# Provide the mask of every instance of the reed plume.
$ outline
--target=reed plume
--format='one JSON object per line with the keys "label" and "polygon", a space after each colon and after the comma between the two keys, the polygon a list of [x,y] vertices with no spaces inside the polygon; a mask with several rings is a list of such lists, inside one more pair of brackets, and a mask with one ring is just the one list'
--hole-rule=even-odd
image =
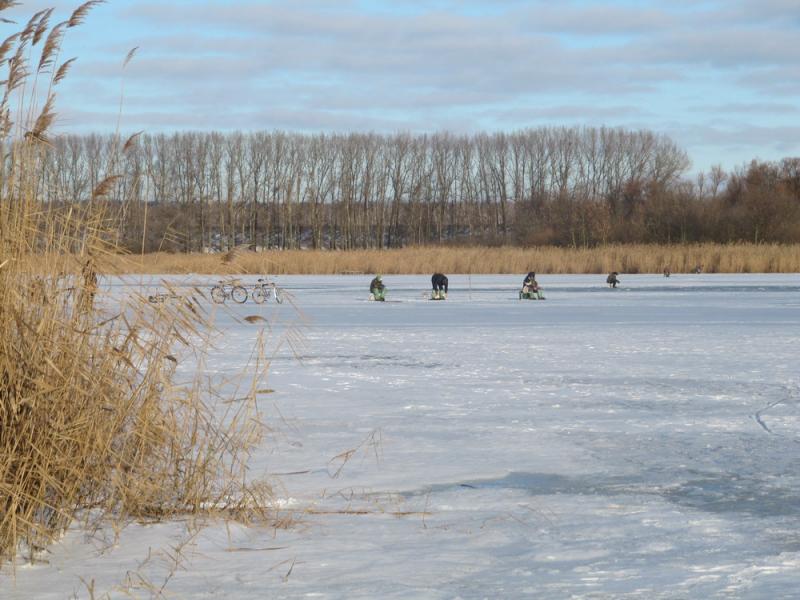
{"label": "reed plume", "polygon": [[83,23],[91,10],[98,5],[105,3],[105,0],[89,0],[77,8],[72,14],[70,18],[67,22],[70,29]]}
{"label": "reed plume", "polygon": [[48,98],[42,110],[36,120],[32,129],[26,134],[30,137],[42,141],[46,140],[46,132],[49,130],[55,119],[54,105],[55,95],[51,94]]}
{"label": "reed plume", "polygon": [[63,22],[58,24],[50,31],[44,44],[37,70],[41,72],[44,69],[52,65],[59,50],[64,28],[67,23]]}
{"label": "reed plume", "polygon": [[36,24],[31,43],[33,47],[40,41],[49,28],[49,21],[55,8],[49,8],[43,14]]}
{"label": "reed plume", "polygon": [[56,84],[60,83],[66,76],[73,63],[77,60],[77,57],[73,57],[61,64],[61,66],[57,70],[55,75],[53,79],[53,83]]}
{"label": "reed plume", "polygon": [[18,2],[13,0],[0,0],[0,12],[12,7],[17,6],[21,3]]}
{"label": "reed plume", "polygon": [[0,67],[6,62],[6,57],[11,48],[14,46],[19,37],[19,33],[15,33],[7,38],[0,46]]}
{"label": "reed plume", "polygon": [[20,33],[20,40],[23,42],[29,42],[37,30],[39,24],[39,20],[47,13],[49,9],[44,9],[34,14]]}
{"label": "reed plume", "polygon": [[24,54],[24,44],[20,43],[15,53],[8,62],[8,75],[5,81],[5,93],[4,97],[8,97],[10,93],[17,89],[26,81],[28,74],[27,63]]}
{"label": "reed plume", "polygon": [[122,149],[123,153],[127,153],[134,148],[139,137],[145,132],[139,131],[129,136],[124,144]]}
{"label": "reed plume", "polygon": [[132,60],[136,54],[138,50],[138,47],[134,47],[127,53],[125,58],[123,62],[123,69],[127,67],[127,66]]}
{"label": "reed plume", "polygon": [[121,179],[121,175],[116,174],[114,175],[110,175],[106,177],[93,189],[91,197],[94,200],[108,196],[116,182]]}

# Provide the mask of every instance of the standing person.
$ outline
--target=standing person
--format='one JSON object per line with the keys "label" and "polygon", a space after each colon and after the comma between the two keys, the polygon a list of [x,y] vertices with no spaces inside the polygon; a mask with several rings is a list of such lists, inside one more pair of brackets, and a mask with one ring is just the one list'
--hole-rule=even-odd
{"label": "standing person", "polygon": [[370,283],[370,293],[373,300],[380,301],[385,301],[385,297],[386,289],[382,281],[382,277],[379,273]]}
{"label": "standing person", "polygon": [[667,278],[670,277],[671,273],[669,266],[665,266],[663,273],[663,276]]}
{"label": "standing person", "polygon": [[608,275],[608,276],[606,281],[609,286],[615,289],[620,282],[618,279],[618,274],[617,272],[613,272]]}
{"label": "standing person", "polygon": [[529,272],[523,282],[521,298],[527,298],[531,299],[535,296],[536,299],[545,299],[537,282],[535,272]]}
{"label": "standing person", "polygon": [[432,300],[442,300],[446,299],[448,288],[448,279],[443,273],[434,273],[431,279],[432,285]]}

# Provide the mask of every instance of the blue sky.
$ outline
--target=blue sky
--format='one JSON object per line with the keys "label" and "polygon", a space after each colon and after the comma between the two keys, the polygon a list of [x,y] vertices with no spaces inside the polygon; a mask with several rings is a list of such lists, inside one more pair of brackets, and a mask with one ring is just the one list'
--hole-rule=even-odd
{"label": "blue sky", "polygon": [[[68,30],[61,58],[79,56],[69,76],[59,87],[59,132],[113,131],[117,125],[121,90],[124,84],[123,131],[226,130],[279,129],[306,132],[329,131],[509,131],[527,127],[573,125],[644,128],[667,134],[689,152],[695,172],[719,163],[728,170],[755,158],[767,160],[800,155],[800,2],[796,0],[677,0],[621,1],[423,0],[393,1],[361,0],[189,1],[114,0],[95,8],[81,28]],[[27,2],[4,13],[21,21],[41,7],[55,6],[58,16],[66,19],[79,2]],[[121,65],[126,53],[137,45],[140,50],[123,73]],[[3,25],[9,35],[15,26]]]}

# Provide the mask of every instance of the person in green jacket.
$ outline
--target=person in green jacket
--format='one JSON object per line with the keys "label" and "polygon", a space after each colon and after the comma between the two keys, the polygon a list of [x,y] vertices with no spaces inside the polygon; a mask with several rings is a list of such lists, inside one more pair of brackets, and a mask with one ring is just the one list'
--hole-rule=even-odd
{"label": "person in green jacket", "polygon": [[540,287],[537,281],[535,272],[530,271],[524,279],[522,289],[520,293],[520,298],[535,299],[543,300],[544,296]]}
{"label": "person in green jacket", "polygon": [[382,281],[382,277],[379,273],[370,283],[370,293],[373,300],[380,301],[385,301],[385,297],[386,289]]}

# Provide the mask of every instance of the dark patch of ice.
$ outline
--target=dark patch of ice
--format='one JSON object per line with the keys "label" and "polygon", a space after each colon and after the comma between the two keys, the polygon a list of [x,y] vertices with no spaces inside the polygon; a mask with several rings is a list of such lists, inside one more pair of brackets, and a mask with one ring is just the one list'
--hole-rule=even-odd
{"label": "dark patch of ice", "polygon": [[709,474],[701,478],[689,480],[666,490],[663,495],[668,500],[679,505],[714,513],[744,513],[756,516],[800,516],[800,490],[770,484],[753,477],[745,477],[734,474],[723,473],[721,474]]}
{"label": "dark patch of ice", "polygon": [[505,489],[523,489],[535,496],[556,495],[561,494],[603,496],[638,495],[660,496],[668,501],[681,506],[713,513],[742,513],[764,517],[800,517],[800,490],[768,483],[758,478],[726,473],[711,473],[673,485],[660,485],[637,478],[618,476],[590,476],[570,477],[549,473],[512,472],[502,477],[432,485],[424,489],[403,494],[408,497],[458,490]]}

